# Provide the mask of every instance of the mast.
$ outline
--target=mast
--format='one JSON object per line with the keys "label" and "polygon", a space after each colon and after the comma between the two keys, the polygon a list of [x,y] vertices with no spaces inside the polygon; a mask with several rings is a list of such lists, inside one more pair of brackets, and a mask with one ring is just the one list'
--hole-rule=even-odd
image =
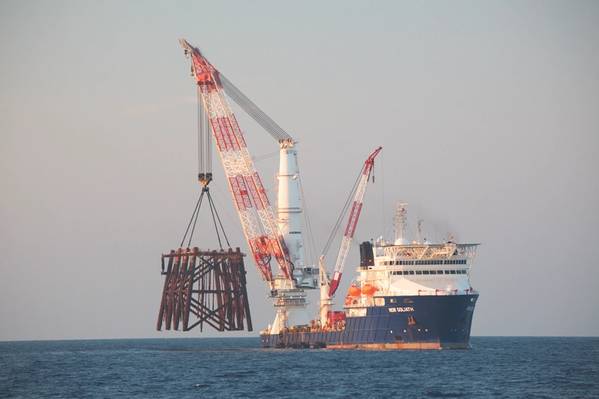
{"label": "mast", "polygon": [[394,219],[395,236],[394,245],[403,245],[408,244],[406,235],[407,223],[407,203],[398,202],[396,208]]}
{"label": "mast", "polygon": [[296,142],[292,140],[281,140],[280,145],[280,156],[279,160],[277,205],[278,228],[284,239],[289,252],[290,259],[294,266],[294,272],[293,276],[298,286],[305,288],[316,288],[317,279],[310,266],[306,265],[302,227],[302,203],[298,162]]}

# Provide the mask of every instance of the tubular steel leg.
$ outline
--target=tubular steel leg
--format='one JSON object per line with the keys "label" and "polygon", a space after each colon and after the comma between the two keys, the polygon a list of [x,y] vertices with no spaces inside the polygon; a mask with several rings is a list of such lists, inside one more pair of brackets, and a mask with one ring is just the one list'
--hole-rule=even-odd
{"label": "tubular steel leg", "polygon": [[162,256],[168,258],[168,262],[156,329],[161,330],[163,326],[168,330],[173,329],[177,330],[181,327],[183,331],[189,331],[198,325],[202,331],[204,322],[219,331],[244,330],[244,319],[247,323],[248,331],[252,331],[252,326],[246,287],[245,268],[243,262],[243,255],[239,250],[233,251],[201,251],[197,248],[180,248]]}
{"label": "tubular steel leg", "polygon": [[[162,325],[164,317],[165,310],[167,306],[167,296],[168,292],[167,288],[169,284],[169,277],[172,269],[174,250],[171,250],[166,273],[165,274],[165,280],[163,288],[163,291],[156,328],[159,332],[162,328]],[[162,258],[162,265],[164,265],[164,255]]]}

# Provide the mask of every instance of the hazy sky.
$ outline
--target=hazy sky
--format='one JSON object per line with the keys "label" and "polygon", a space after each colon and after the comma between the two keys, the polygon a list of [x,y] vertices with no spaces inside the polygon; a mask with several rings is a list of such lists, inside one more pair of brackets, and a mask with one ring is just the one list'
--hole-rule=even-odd
{"label": "hazy sky", "polygon": [[[424,218],[427,236],[442,239],[451,230],[460,241],[482,242],[471,280],[481,294],[473,321],[472,335],[599,335],[599,263],[597,259],[599,216],[599,1],[280,2],[166,2],[4,1],[0,3],[0,219],[0,340],[23,339],[178,336],[154,331],[161,290],[159,255],[177,245],[198,194],[195,142],[195,88],[177,38],[184,37],[202,49],[212,62],[299,141],[302,177],[319,252],[366,155],[379,144],[384,147],[356,236],[358,241],[392,233],[393,204],[399,199],[409,202],[410,219]],[[216,179],[213,191],[233,243],[247,249],[219,165],[215,163]],[[247,261],[255,334],[274,317],[265,289],[251,262]],[[277,144],[253,122],[239,115],[252,154],[261,157],[277,150]],[[274,201],[276,157],[261,158],[258,164]],[[349,285],[358,256],[353,248],[341,292]],[[202,227],[201,245],[214,246],[208,227]]]}

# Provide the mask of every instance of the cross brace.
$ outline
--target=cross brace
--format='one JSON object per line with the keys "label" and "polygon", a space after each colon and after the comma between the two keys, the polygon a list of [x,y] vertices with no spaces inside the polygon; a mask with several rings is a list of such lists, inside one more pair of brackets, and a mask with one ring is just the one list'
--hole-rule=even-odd
{"label": "cross brace", "polygon": [[252,332],[252,326],[246,286],[246,273],[243,261],[244,254],[239,249],[224,251],[201,251],[196,247],[193,248],[180,248],[162,256],[162,273],[165,277],[164,285],[157,323],[157,330],[162,330],[163,324],[166,330],[179,330],[188,331],[199,325],[202,332],[204,323],[220,331],[235,331],[244,330],[244,319],[247,324],[247,330]]}

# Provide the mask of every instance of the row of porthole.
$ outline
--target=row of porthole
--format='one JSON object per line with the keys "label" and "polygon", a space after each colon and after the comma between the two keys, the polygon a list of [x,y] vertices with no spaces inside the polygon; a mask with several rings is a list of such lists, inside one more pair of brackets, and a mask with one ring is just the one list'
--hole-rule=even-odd
{"label": "row of porthole", "polygon": [[467,263],[466,259],[458,259],[442,260],[410,260],[388,261],[384,261],[379,263],[386,266],[391,265],[430,265],[453,264],[465,264]]}
{"label": "row of porthole", "polygon": [[467,274],[467,270],[463,269],[458,270],[420,270],[392,271],[390,275],[428,275],[449,274]]}

